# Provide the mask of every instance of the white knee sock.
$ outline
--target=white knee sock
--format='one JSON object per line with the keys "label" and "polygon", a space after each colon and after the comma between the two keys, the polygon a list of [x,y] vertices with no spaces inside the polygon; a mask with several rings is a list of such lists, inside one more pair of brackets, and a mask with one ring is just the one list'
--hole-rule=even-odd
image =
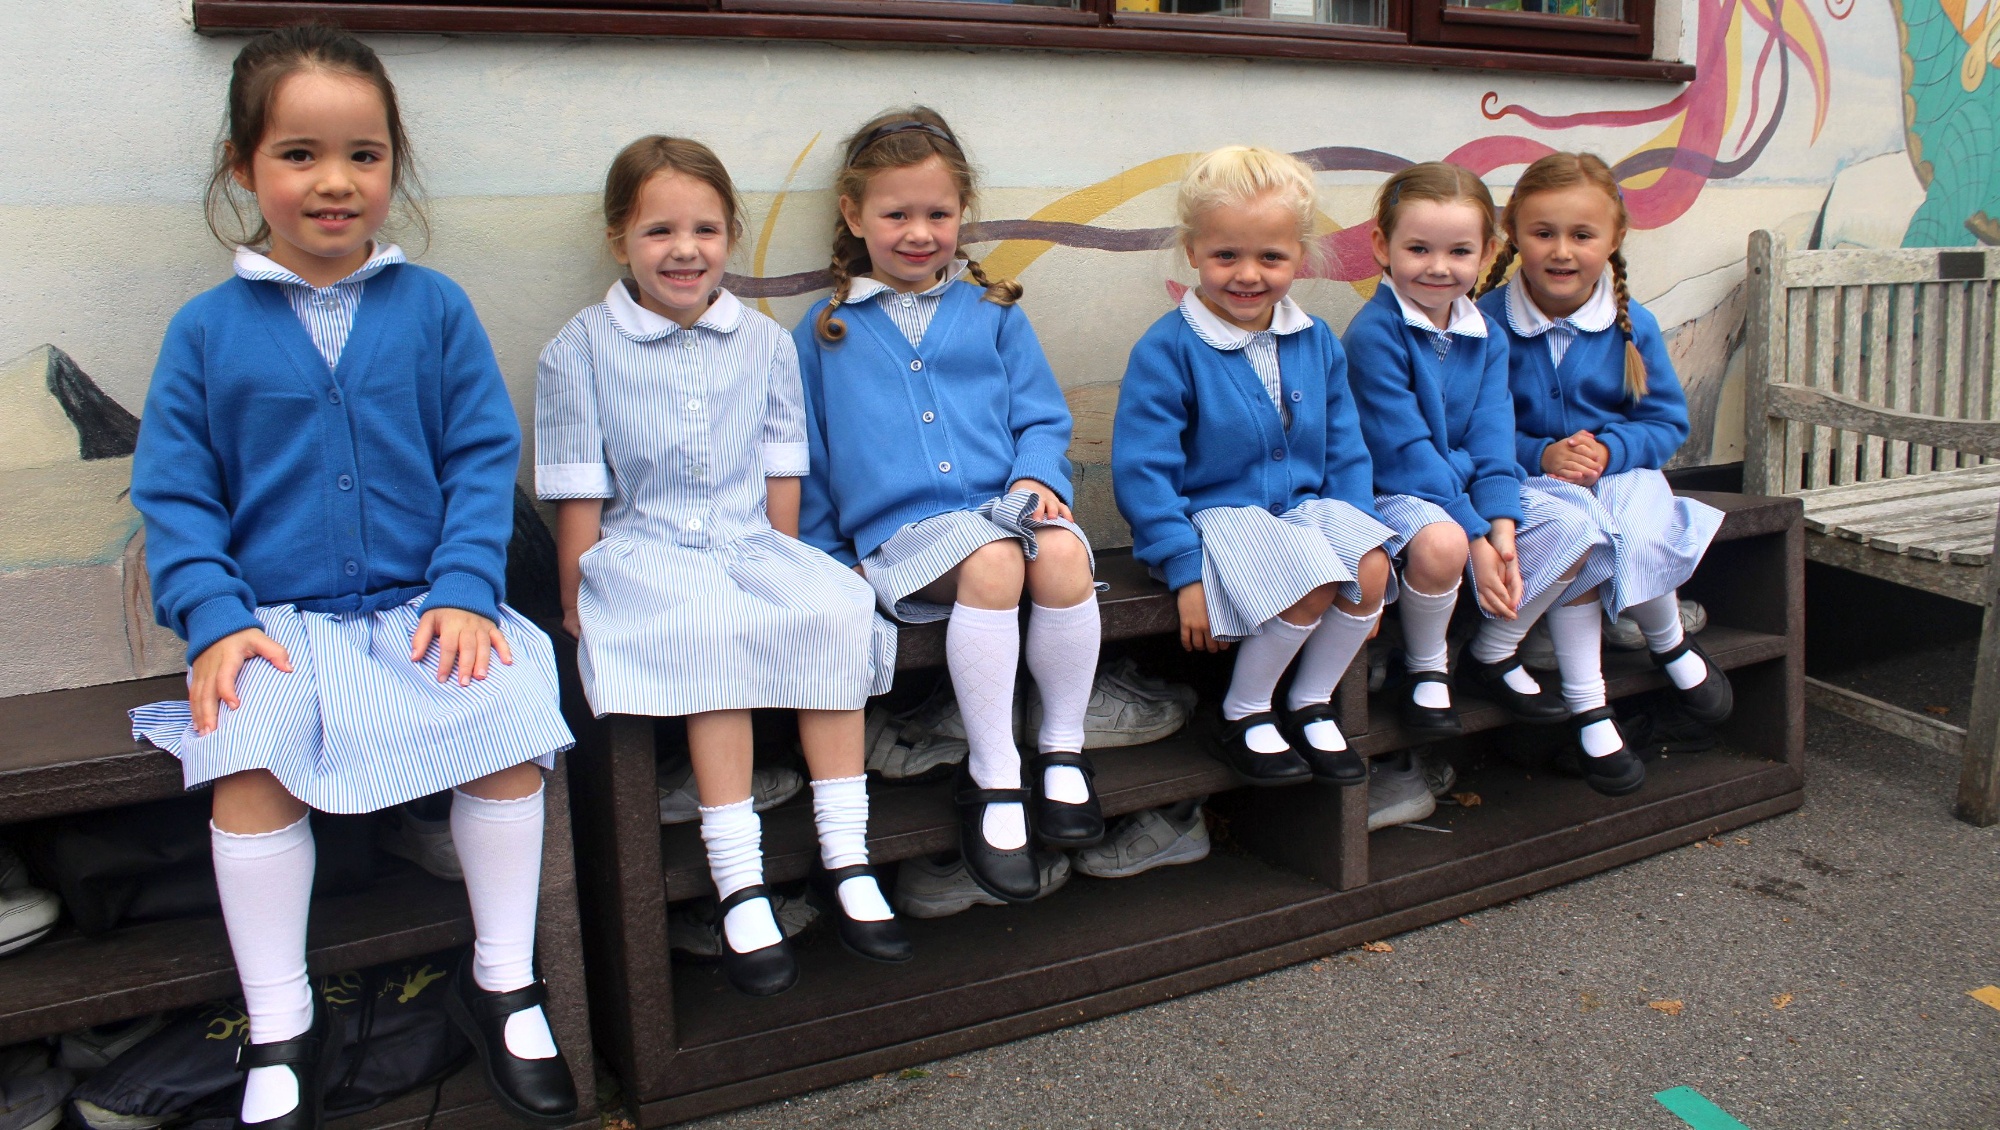
{"label": "white knee sock", "polygon": [[[1025,644],[1026,664],[1041,697],[1043,717],[1038,737],[1039,752],[1082,752],[1085,740],[1084,723],[1092,693],[1102,634],[1098,604],[1094,593],[1079,604],[1065,608],[1052,608],[1032,603]],[[1063,803],[1082,803],[1089,798],[1088,783],[1081,770],[1072,766],[1051,766],[1043,772],[1043,790],[1050,799]]]}
{"label": "white knee sock", "polygon": [[[1021,787],[1020,757],[1013,735],[1013,697],[1021,647],[1018,613],[1015,609],[988,610],[955,603],[947,628],[946,650],[948,666],[967,735],[969,772],[975,784],[984,789],[1013,789]],[[982,833],[988,843],[1001,850],[1017,849],[1027,843],[1025,807],[1017,803],[987,805]]]}
{"label": "white knee sock", "polygon": [[[1629,607],[1624,611],[1640,626],[1652,654],[1662,654],[1680,645],[1684,637],[1677,592],[1670,593]],[[1678,689],[1687,690],[1699,684],[1706,677],[1707,668],[1700,656],[1689,651],[1665,666],[1665,671]]]}
{"label": "white knee sock", "polygon": [[[1567,582],[1558,580],[1520,608],[1516,620],[1485,619],[1469,647],[1471,657],[1482,663],[1497,664],[1510,660],[1517,654],[1520,644],[1534,624],[1557,602],[1568,587]],[[1518,693],[1532,695],[1540,692],[1541,686],[1517,663],[1505,675],[1506,684]]]}
{"label": "white knee sock", "polygon": [[1547,616],[1561,679],[1563,698],[1571,711],[1579,713],[1606,705],[1606,689],[1602,673],[1601,645],[1602,633],[1602,611],[1598,602],[1594,600],[1581,605],[1559,605],[1549,610]]}
{"label": "white knee sock", "polygon": [[[1295,711],[1307,706],[1328,703],[1355,655],[1365,643],[1372,626],[1380,619],[1381,609],[1364,616],[1355,616],[1335,608],[1329,610],[1301,650],[1296,672],[1288,694],[1288,707]],[[1346,749],[1347,744],[1336,723],[1322,719],[1305,727],[1303,736],[1317,751],[1336,752]]]}
{"label": "white knee sock", "polygon": [[[732,804],[700,808],[701,834],[706,850],[710,872],[720,900],[744,888],[762,884],[761,823],[752,806],[751,797]],[[724,933],[730,947],[738,952],[749,952],[776,944],[784,938],[769,900],[754,899],[733,907],[724,918]]]}
{"label": "white knee sock", "polygon": [[[1456,604],[1461,582],[1455,581],[1448,591],[1436,595],[1422,592],[1403,579],[1398,603],[1403,632],[1406,669],[1412,672],[1446,672],[1448,668],[1447,630]],[[1450,706],[1449,690],[1443,684],[1427,682],[1417,686],[1412,695],[1419,706],[1440,709]]]}
{"label": "white knee sock", "polygon": [[[544,823],[544,792],[540,787],[530,796],[509,800],[492,800],[454,790],[450,820],[453,841],[461,864],[475,928],[473,975],[478,988],[500,993],[524,987],[534,982],[533,960]],[[512,1014],[505,1025],[505,1041],[511,1054],[524,1059],[547,1059],[558,1053],[542,1007],[538,1006]]]}
{"label": "white knee sock", "polygon": [[[313,1001],[305,963],[306,937],[316,852],[308,816],[270,833],[238,835],[211,826],[212,855],[223,916],[245,998],[252,1043],[277,1043],[303,1034],[311,1028]],[[296,1077],[289,1067],[253,1067],[247,1077],[241,1115],[246,1122],[264,1122],[293,1110],[300,1100]]]}
{"label": "white knee sock", "polygon": [[[1224,720],[1232,721],[1271,710],[1275,687],[1294,658],[1319,626],[1319,621],[1305,625],[1294,624],[1279,617],[1274,617],[1260,626],[1256,634],[1240,642],[1231,681],[1221,708]],[[1245,734],[1246,744],[1256,752],[1278,753],[1290,746],[1274,727],[1266,724],[1254,727]]]}
{"label": "white knee sock", "polygon": [[[812,785],[814,819],[824,867],[830,870],[869,862],[866,834],[869,811],[865,774],[859,776],[813,780]],[[857,921],[884,921],[893,916],[876,882],[867,876],[858,875],[844,880],[836,890],[846,916]]]}

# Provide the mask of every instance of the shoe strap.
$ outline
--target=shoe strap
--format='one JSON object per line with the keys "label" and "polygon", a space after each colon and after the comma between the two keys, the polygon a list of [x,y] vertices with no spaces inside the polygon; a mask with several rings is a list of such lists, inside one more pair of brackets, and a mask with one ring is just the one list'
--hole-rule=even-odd
{"label": "shoe strap", "polygon": [[1088,777],[1094,778],[1095,772],[1094,767],[1086,756],[1079,752],[1057,751],[1038,754],[1030,759],[1030,768],[1038,772],[1057,766],[1069,766],[1079,769]]}
{"label": "shoe strap", "polygon": [[760,884],[754,884],[737,890],[719,902],[716,913],[716,920],[719,929],[723,917],[740,904],[760,898],[764,898],[771,901],[771,909],[775,919],[777,907],[767,886]]}
{"label": "shoe strap", "polygon": [[1705,663],[1713,665],[1706,652],[1702,650],[1691,635],[1684,634],[1681,643],[1663,653],[1652,653],[1652,662],[1659,667],[1664,667],[1691,652],[1701,657]]}
{"label": "shoe strap", "polygon": [[1032,798],[1031,790],[1024,788],[1002,789],[968,788],[956,791],[954,801],[959,804],[986,803],[1028,803]]}
{"label": "shoe strap", "polygon": [[866,877],[875,880],[879,887],[880,881],[872,866],[864,863],[847,865],[842,867],[829,869],[824,872],[825,879],[830,886],[836,889],[849,878]]}
{"label": "shoe strap", "polygon": [[1572,727],[1578,731],[1599,721],[1610,721],[1617,725],[1615,712],[1608,705],[1572,714],[1571,721]]}
{"label": "shoe strap", "polygon": [[493,992],[481,989],[474,983],[467,985],[472,991],[465,994],[467,1007],[483,1019],[498,1021],[533,1007],[544,1005],[547,999],[545,982],[536,981],[519,989],[502,992]]}
{"label": "shoe strap", "polygon": [[1226,742],[1234,742],[1238,740],[1251,729],[1259,725],[1272,725],[1275,729],[1280,722],[1274,712],[1264,711],[1251,714],[1235,721],[1224,719],[1222,736]]}
{"label": "shoe strap", "polygon": [[1293,726],[1300,727],[1323,721],[1339,724],[1339,712],[1331,702],[1310,704],[1289,713]]}
{"label": "shoe strap", "polygon": [[1448,672],[1426,671],[1407,672],[1412,689],[1417,684],[1428,682],[1440,683],[1449,686],[1451,682]]}
{"label": "shoe strap", "polygon": [[239,1045],[236,1064],[243,1069],[277,1066],[308,1068],[318,1062],[322,1040],[320,1036],[309,1033],[288,1040],[271,1043]]}

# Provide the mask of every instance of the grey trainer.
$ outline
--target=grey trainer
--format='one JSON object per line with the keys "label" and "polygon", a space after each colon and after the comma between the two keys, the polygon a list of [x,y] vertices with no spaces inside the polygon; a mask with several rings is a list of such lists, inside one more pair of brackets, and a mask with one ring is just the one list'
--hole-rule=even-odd
{"label": "grey trainer", "polygon": [[64,1103],[73,1086],[71,1075],[56,1068],[0,1081],[0,1130],[53,1130],[62,1120]]}
{"label": "grey trainer", "polygon": [[1174,820],[1162,809],[1150,809],[1131,814],[1118,823],[1109,836],[1097,845],[1074,852],[1075,867],[1082,874],[1100,878],[1121,878],[1136,875],[1160,866],[1192,863],[1206,858],[1210,851],[1210,839],[1200,806],[1196,806],[1189,817],[1181,821]]}
{"label": "grey trainer", "polygon": [[[659,822],[664,825],[698,821],[701,804],[690,764],[675,772],[662,775],[658,789]],[[782,767],[760,767],[753,770],[752,779],[753,811],[760,813],[784,803],[804,788],[804,777],[793,769]]]}
{"label": "grey trainer", "polygon": [[[714,923],[715,904],[710,901],[671,910],[668,917],[668,938],[670,950],[695,958],[721,960],[720,945]],[[774,893],[771,898],[776,919],[785,937],[790,938],[800,934],[818,918],[820,912],[803,898],[792,898]]]}
{"label": "grey trainer", "polygon": [[1372,759],[1369,764],[1369,831],[1425,819],[1435,811],[1436,803],[1425,781],[1423,771],[1415,764],[1409,750],[1388,757]]}
{"label": "grey trainer", "polygon": [[434,877],[448,881],[462,881],[463,873],[451,835],[449,820],[423,820],[407,805],[398,805],[389,816],[377,824],[377,843],[381,850],[414,863]]}
{"label": "grey trainer", "polygon": [[[927,857],[917,857],[900,862],[892,902],[898,912],[914,918],[942,918],[959,913],[976,905],[1005,906],[1004,902],[981,889],[968,873],[962,859],[957,856],[942,864]],[[1044,898],[1065,886],[1072,873],[1069,857],[1061,852],[1039,852],[1036,857],[1039,870],[1040,889],[1035,898]]]}
{"label": "grey trainer", "polygon": [[1457,781],[1455,769],[1448,760],[1431,746],[1416,746],[1409,750],[1412,760],[1422,775],[1428,790],[1433,798],[1441,798],[1449,793]]}

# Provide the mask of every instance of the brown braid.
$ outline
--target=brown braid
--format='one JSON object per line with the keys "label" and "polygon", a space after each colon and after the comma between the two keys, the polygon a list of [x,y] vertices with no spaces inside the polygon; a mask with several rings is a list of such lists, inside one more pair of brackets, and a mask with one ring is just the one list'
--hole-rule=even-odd
{"label": "brown braid", "polygon": [[1502,245],[1485,280],[1477,289],[1475,297],[1482,296],[1498,288],[1504,283],[1518,253],[1509,230],[1502,234]]}
{"label": "brown braid", "polygon": [[989,279],[980,263],[966,255],[967,271],[986,291],[984,299],[1003,306],[1016,304],[1024,293],[1024,287],[1017,280],[1003,279],[996,282]]}
{"label": "brown braid", "polygon": [[1621,251],[1613,251],[1609,257],[1617,306],[1617,324],[1625,337],[1625,383],[1628,394],[1635,402],[1645,397],[1648,391],[1648,376],[1645,362],[1636,344],[1633,326],[1629,313],[1629,295],[1625,260]]}

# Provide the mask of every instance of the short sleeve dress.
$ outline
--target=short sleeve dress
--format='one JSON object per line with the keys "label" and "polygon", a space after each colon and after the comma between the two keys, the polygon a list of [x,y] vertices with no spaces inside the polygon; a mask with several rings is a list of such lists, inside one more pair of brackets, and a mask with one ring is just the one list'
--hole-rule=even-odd
{"label": "short sleeve dress", "polygon": [[566,325],[539,358],[536,413],[536,485],[543,500],[603,498],[602,537],[582,555],[578,604],[581,680],[595,714],[683,715],[731,708],[854,709],[888,688],[894,674],[895,630],[874,611],[874,592],[862,578],[821,551],[772,529],[767,512],[766,477],[803,477],[809,470],[801,385],[794,342],[775,322],[722,291],[705,314],[689,328],[641,307],[623,279]]}

